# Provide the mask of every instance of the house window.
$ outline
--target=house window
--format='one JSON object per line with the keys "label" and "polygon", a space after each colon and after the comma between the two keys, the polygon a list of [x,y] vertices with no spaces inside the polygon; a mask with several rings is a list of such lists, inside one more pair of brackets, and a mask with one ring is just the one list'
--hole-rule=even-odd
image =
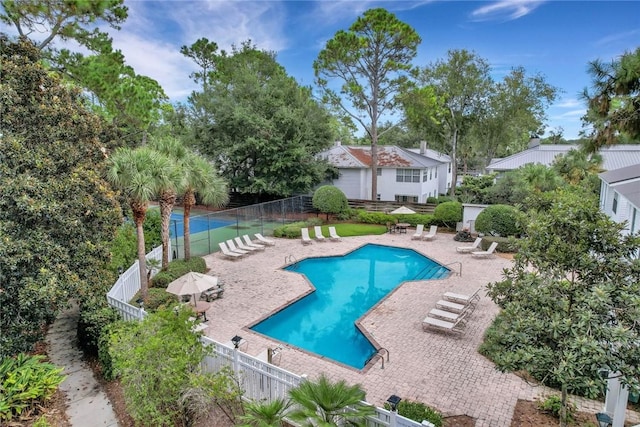
{"label": "house window", "polygon": [[381,168],[377,168],[377,176],[382,176],[382,170]]}
{"label": "house window", "polygon": [[618,197],[618,193],[614,192],[613,202],[612,207],[612,211],[615,215],[617,213]]}
{"label": "house window", "polygon": [[420,182],[420,169],[397,169],[397,173],[396,180],[398,182]]}
{"label": "house window", "polygon": [[437,180],[438,174],[438,169],[436,166],[434,176]]}
{"label": "house window", "polygon": [[428,168],[424,170],[423,173],[423,182],[426,181],[427,181],[427,174]]}
{"label": "house window", "polygon": [[429,169],[429,180],[433,179],[432,178],[432,169]]}
{"label": "house window", "polygon": [[451,163],[449,163],[448,166],[448,172],[451,173]]}
{"label": "house window", "polygon": [[398,202],[404,203],[407,202],[418,203],[418,198],[417,196],[405,195],[395,195],[395,201]]}
{"label": "house window", "polygon": [[633,208],[631,219],[631,227],[630,232],[633,233],[634,233],[636,229],[636,225],[637,209],[635,208]]}
{"label": "house window", "polygon": [[376,196],[376,200],[379,201],[381,200],[381,194],[378,193]]}

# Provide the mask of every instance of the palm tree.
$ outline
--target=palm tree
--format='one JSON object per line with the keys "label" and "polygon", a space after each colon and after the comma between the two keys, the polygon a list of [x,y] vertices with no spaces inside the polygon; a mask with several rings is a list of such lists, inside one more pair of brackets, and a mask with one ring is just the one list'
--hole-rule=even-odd
{"label": "palm tree", "polygon": [[288,415],[291,420],[299,423],[304,426],[331,425],[366,425],[366,417],[374,413],[374,408],[364,402],[365,394],[360,385],[348,386],[344,380],[332,384],[323,373],[316,382],[306,381],[290,391],[290,399],[297,407]]}
{"label": "palm tree", "polygon": [[146,272],[145,246],[143,226],[149,202],[158,194],[158,188],[161,188],[166,177],[163,171],[171,166],[170,160],[165,156],[147,147],[135,148],[120,148],[110,158],[110,166],[108,172],[108,179],[116,188],[121,190],[130,204],[137,235],[137,249],[140,278],[140,288],[142,299],[147,298],[148,284]]}
{"label": "palm tree", "polygon": [[284,418],[290,403],[282,399],[276,399],[270,402],[256,402],[254,401],[246,403],[244,406],[245,415],[240,417],[241,427],[279,427],[284,425]]}
{"label": "palm tree", "polygon": [[172,166],[163,171],[167,178],[161,181],[161,186],[158,190],[159,194],[159,202],[161,217],[162,260],[162,269],[166,269],[169,262],[169,229],[170,217],[177,198],[177,194],[181,191],[181,186],[183,183],[183,176],[181,167],[188,152],[184,145],[177,139],[170,137],[155,139],[149,143],[149,147],[168,157],[172,162]]}
{"label": "palm tree", "polygon": [[198,195],[202,203],[211,206],[219,207],[225,204],[228,200],[228,195],[227,184],[216,172],[212,164],[205,159],[192,152],[185,156],[182,166],[183,179],[184,179],[182,187],[183,192],[184,224],[184,242],[185,260],[190,260],[190,241],[189,220],[190,210],[196,203],[196,194]]}

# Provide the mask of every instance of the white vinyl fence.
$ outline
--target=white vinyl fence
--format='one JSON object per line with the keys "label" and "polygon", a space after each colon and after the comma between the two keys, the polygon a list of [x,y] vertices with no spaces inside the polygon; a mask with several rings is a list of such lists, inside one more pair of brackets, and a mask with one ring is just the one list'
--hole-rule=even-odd
{"label": "white vinyl fence", "polygon": [[[213,354],[204,358],[202,365],[204,372],[217,372],[223,367],[230,367],[235,373],[240,382],[245,398],[252,400],[267,401],[272,401],[278,398],[287,400],[289,390],[296,387],[304,378],[252,356],[203,336],[201,340],[202,344],[211,347]],[[124,320],[142,320],[147,314],[143,309],[131,305],[127,302],[135,295],[140,288],[138,262],[136,261],[127,271],[122,274],[107,294],[107,299],[110,305],[118,311]],[[433,427],[431,423],[424,420],[422,424],[398,415],[382,408],[375,407],[375,414],[368,419],[367,425],[371,427]],[[145,258],[161,259],[163,249],[159,246],[149,253]]]}

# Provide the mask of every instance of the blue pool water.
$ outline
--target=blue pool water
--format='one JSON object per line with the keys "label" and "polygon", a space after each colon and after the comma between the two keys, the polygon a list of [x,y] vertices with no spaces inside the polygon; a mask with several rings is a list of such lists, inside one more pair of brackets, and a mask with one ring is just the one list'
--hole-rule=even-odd
{"label": "blue pool water", "polygon": [[286,268],[306,276],[317,290],[288,306],[251,328],[254,331],[361,370],[377,350],[355,325],[356,320],[404,281],[446,277],[450,273],[447,268],[413,250],[372,244],[367,244],[344,256],[313,258],[302,260]]}
{"label": "blue pool water", "polygon": [[[190,233],[193,234],[205,231],[212,229],[224,227],[236,223],[233,221],[223,220],[209,217],[208,215],[201,215],[197,216],[190,216],[189,220],[190,229]],[[180,212],[172,212],[170,219],[170,233],[171,237],[182,237],[184,234],[184,215]]]}

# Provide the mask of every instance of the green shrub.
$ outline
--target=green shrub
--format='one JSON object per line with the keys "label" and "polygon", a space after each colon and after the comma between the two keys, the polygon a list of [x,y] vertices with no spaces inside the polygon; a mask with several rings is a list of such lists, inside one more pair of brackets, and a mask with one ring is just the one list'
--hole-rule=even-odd
{"label": "green shrub", "polygon": [[314,193],[312,200],[313,207],[326,214],[328,220],[329,214],[338,214],[345,211],[349,208],[347,199],[344,193],[337,187],[329,185],[325,185],[318,188]]}
{"label": "green shrub", "polygon": [[309,218],[305,221],[301,221],[288,224],[275,228],[273,232],[274,237],[279,237],[292,239],[301,238],[301,228],[309,227],[318,226],[322,225],[322,220],[319,218]]}
{"label": "green shrub", "polygon": [[463,215],[463,210],[461,202],[452,201],[448,201],[437,205],[434,211],[434,222],[439,225],[449,228],[455,228],[456,224],[462,221]]}
{"label": "green shrub", "polygon": [[[551,395],[544,400],[538,403],[537,405],[539,409],[554,416],[554,417],[559,419],[562,407],[561,397],[557,395]],[[570,421],[574,420],[574,415],[577,409],[575,405],[568,403],[566,408],[567,420]]]}
{"label": "green shrub", "polygon": [[341,221],[346,221],[350,220],[357,219],[358,214],[357,210],[353,209],[348,209],[344,211],[338,214],[337,214],[336,218]]}
{"label": "green shrub", "polygon": [[159,272],[154,276],[151,282],[151,286],[155,288],[165,288],[174,280],[192,271],[194,272],[205,273],[207,269],[205,260],[201,257],[192,257],[187,261],[178,259],[172,261],[168,264],[167,269]]}
{"label": "green shrub", "polygon": [[476,219],[474,227],[478,232],[493,236],[500,236],[504,237],[513,236],[518,236],[523,232],[518,223],[519,212],[515,207],[507,205],[493,205],[487,207],[480,213]]}
{"label": "green shrub", "polygon": [[[167,309],[173,307],[179,302],[177,296],[166,291],[166,289],[156,288],[149,288],[148,291],[146,300],[144,302],[144,309],[148,311],[155,311],[161,309]],[[141,297],[138,292],[128,303],[134,306],[138,306],[137,300]]]}
{"label": "green shrub", "polygon": [[[421,402],[406,400],[402,400],[397,407],[398,414],[402,416],[421,423],[425,419],[437,427],[441,427],[443,424],[443,419],[442,414]],[[390,408],[389,404],[385,402],[385,409],[389,410]]]}
{"label": "green shrub", "polygon": [[501,237],[491,236],[485,236],[482,241],[480,247],[481,245],[482,250],[487,250],[492,242],[498,242],[498,246],[496,248],[496,252],[505,253],[518,253],[518,244],[516,240],[512,238]]}
{"label": "green shrub", "polygon": [[[133,322],[120,328],[114,328],[110,336],[109,349],[115,373],[119,377],[128,410],[137,425],[171,426],[184,424],[192,425],[193,421],[182,402],[192,384],[192,378],[202,375],[200,365],[205,354],[210,353],[209,349],[201,344],[198,334],[194,334],[191,330],[193,323],[187,319],[193,314],[186,309],[177,311],[169,310],[151,313],[141,322]],[[221,394],[225,391],[216,390]]]}
{"label": "green shrub", "polygon": [[370,212],[363,210],[358,210],[357,221],[362,223],[373,224],[377,224],[384,225],[388,222],[393,222],[398,218],[394,216],[386,213],[380,212]]}
{"label": "green shrub", "polygon": [[427,198],[426,203],[431,204],[438,204],[438,198],[436,197],[431,196]]}
{"label": "green shrub", "polygon": [[77,327],[78,342],[85,352],[93,355],[97,354],[99,339],[105,328],[120,319],[120,317],[116,310],[109,305],[105,297],[106,290],[103,294],[96,293],[94,296],[83,298],[80,305],[79,319]]}
{"label": "green shrub", "polygon": [[52,397],[59,385],[66,378],[61,373],[64,368],[58,368],[52,364],[43,362],[45,356],[39,355],[31,356],[21,353],[14,357],[6,357],[0,363],[0,423],[8,422],[24,413],[36,408]]}

